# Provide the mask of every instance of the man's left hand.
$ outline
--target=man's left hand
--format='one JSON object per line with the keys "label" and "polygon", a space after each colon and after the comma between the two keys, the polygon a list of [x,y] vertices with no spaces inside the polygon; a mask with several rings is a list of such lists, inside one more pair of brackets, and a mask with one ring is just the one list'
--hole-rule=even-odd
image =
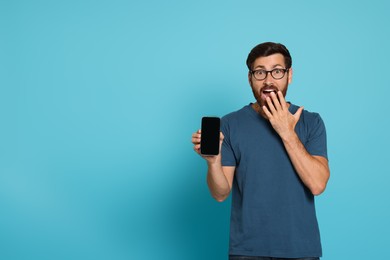
{"label": "man's left hand", "polygon": [[304,108],[300,107],[295,114],[290,113],[288,109],[288,105],[284,98],[284,97],[281,91],[278,91],[277,96],[273,91],[271,94],[271,98],[268,96],[266,100],[269,107],[263,106],[263,110],[270,122],[272,126],[282,139],[287,138],[295,133],[295,127],[301,115]]}

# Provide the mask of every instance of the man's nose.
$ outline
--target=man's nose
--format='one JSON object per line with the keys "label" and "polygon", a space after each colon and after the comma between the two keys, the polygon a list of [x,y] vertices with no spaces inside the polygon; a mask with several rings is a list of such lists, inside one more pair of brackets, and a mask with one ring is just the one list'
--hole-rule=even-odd
{"label": "man's nose", "polygon": [[267,72],[266,75],[265,80],[264,78],[264,83],[267,84],[271,82],[272,82],[273,78],[272,77],[271,72]]}

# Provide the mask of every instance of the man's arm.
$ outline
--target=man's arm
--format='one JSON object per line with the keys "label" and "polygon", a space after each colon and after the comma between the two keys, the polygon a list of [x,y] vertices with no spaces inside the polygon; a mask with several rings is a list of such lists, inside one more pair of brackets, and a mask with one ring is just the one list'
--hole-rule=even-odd
{"label": "man's arm", "polygon": [[286,138],[282,138],[283,142],[288,154],[290,159],[302,182],[309,188],[313,195],[319,195],[325,190],[330,174],[328,163],[328,161],[325,157],[319,156],[313,156],[309,154],[302,143],[299,139],[295,132],[291,136]]}
{"label": "man's arm", "polygon": [[309,188],[313,195],[319,195],[325,190],[330,174],[327,158],[320,156],[314,156],[309,154],[295,132],[295,127],[303,110],[303,107],[299,108],[297,112],[293,115],[288,110],[288,106],[280,90],[278,93],[279,101],[275,94],[271,92],[271,99],[267,97],[267,102],[269,109],[264,105],[263,110],[275,130],[281,138],[291,161],[300,178],[305,185]]}
{"label": "man's arm", "polygon": [[219,202],[223,202],[229,195],[232,187],[233,180],[235,169],[235,167],[221,166],[221,164],[212,164],[208,163],[207,183],[211,194],[215,200]]}
{"label": "man's arm", "polygon": [[221,147],[224,136],[221,131],[220,136],[220,151],[218,155],[214,156],[205,156],[201,155],[200,150],[201,131],[199,130],[192,135],[192,142],[194,145],[194,150],[200,155],[207,161],[208,168],[207,177],[207,182],[210,192],[214,199],[221,203],[223,201],[229,196],[232,186],[235,169],[235,167],[226,166],[222,166],[221,159]]}

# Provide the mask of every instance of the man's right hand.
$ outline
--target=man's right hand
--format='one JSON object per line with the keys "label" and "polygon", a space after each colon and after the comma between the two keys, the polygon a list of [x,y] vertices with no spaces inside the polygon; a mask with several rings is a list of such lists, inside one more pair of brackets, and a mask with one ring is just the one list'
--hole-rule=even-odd
{"label": "man's right hand", "polygon": [[214,156],[208,156],[202,155],[200,151],[201,141],[201,130],[196,131],[198,132],[193,133],[192,138],[193,147],[194,151],[204,158],[208,163],[209,164],[213,164],[219,162],[220,164],[221,160],[221,148],[224,137],[223,133],[221,131],[220,133],[220,137],[219,154]]}
{"label": "man's right hand", "polygon": [[221,149],[224,136],[222,132],[220,132],[220,139],[219,154],[215,156],[208,156],[202,155],[200,151],[201,141],[201,130],[199,130],[192,135],[193,150],[201,156],[207,161],[208,166],[207,177],[207,181],[209,189],[212,195],[217,201],[221,202],[225,200],[229,196],[231,189],[233,181],[235,170],[235,166],[222,166],[221,159]]}

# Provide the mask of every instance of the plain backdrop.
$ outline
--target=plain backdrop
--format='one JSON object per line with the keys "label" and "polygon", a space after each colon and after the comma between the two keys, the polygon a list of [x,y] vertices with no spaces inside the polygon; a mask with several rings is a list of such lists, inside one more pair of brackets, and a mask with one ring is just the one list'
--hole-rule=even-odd
{"label": "plain backdrop", "polygon": [[321,114],[327,128],[331,177],[326,192],[315,199],[325,260],[350,259],[390,259],[388,236],[390,232],[389,185],[389,111],[388,107],[390,46],[390,4],[386,1],[229,1],[173,1],[77,0],[58,1],[38,0],[34,1],[0,0],[0,259],[24,260],[69,259],[189,259],[227,259],[230,210],[230,199],[222,203],[215,202],[209,194],[206,184],[206,164],[192,149],[191,134],[199,128],[201,117],[207,115],[222,116],[254,101],[247,80],[246,57],[252,47],[261,42],[272,41],[284,43],[292,53],[294,74],[287,96],[289,101]]}

